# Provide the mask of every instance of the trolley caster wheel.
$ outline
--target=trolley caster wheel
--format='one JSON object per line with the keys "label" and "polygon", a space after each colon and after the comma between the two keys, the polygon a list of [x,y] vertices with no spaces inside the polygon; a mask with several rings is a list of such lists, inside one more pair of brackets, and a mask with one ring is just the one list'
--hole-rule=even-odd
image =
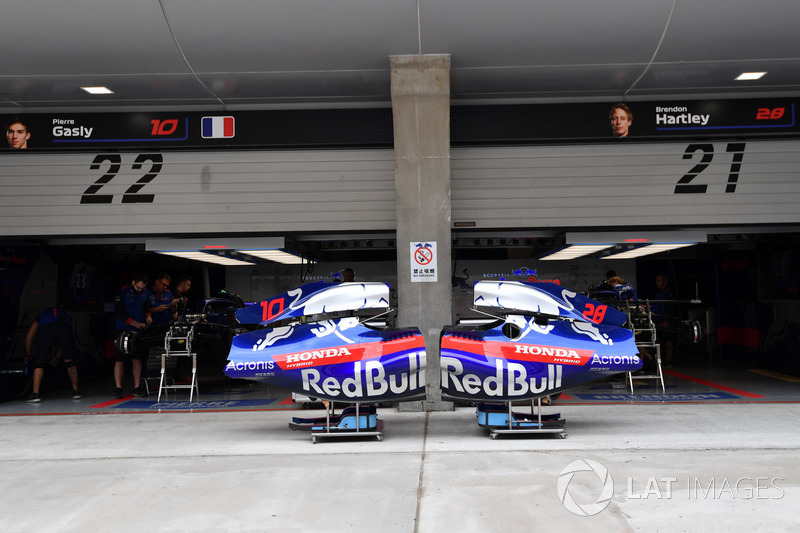
{"label": "trolley caster wheel", "polygon": [[497,438],[497,434],[493,433],[490,436],[492,440],[496,440]]}
{"label": "trolley caster wheel", "polygon": [[379,435],[377,436],[376,437],[378,442],[379,440],[379,442],[383,440],[383,437],[380,435]]}
{"label": "trolley caster wheel", "polygon": [[562,433],[559,435],[561,439],[565,439],[567,436],[567,434],[566,433]]}
{"label": "trolley caster wheel", "polygon": [[313,437],[311,438],[312,444],[316,444],[317,440],[316,437]]}

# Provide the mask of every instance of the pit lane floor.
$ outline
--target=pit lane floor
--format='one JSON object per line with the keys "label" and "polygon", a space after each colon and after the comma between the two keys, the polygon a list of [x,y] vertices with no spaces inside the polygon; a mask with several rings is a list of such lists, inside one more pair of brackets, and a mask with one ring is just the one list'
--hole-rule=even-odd
{"label": "pit lane floor", "polygon": [[560,412],[567,421],[568,438],[515,436],[492,439],[476,423],[474,407],[428,413],[400,412],[390,407],[378,408],[385,425],[383,442],[371,438],[325,440],[313,445],[308,433],[287,429],[291,416],[325,416],[322,410],[299,409],[284,391],[263,387],[200,381],[200,402],[187,402],[188,392],[157,403],[154,397],[111,400],[108,383],[87,384],[82,400],[72,400],[66,390],[49,392],[40,405],[14,401],[0,403],[0,488],[0,530],[5,532],[50,531],[386,531],[437,532],[574,530],[589,527],[596,531],[719,531],[737,530],[790,531],[797,527],[795,503],[800,495],[800,385],[790,377],[760,374],[743,369],[685,368],[667,369],[665,394],[651,382],[636,386],[634,395],[614,382],[597,382],[564,395],[544,413]]}

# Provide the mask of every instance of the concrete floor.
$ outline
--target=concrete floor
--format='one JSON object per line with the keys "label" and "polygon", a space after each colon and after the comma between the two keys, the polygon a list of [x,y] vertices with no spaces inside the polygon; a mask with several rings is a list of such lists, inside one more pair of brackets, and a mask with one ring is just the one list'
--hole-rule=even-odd
{"label": "concrete floor", "polygon": [[91,385],[81,400],[70,400],[67,390],[49,393],[42,404],[32,405],[19,401],[0,403],[0,531],[187,531],[458,532],[571,530],[616,531],[793,531],[800,525],[796,509],[800,496],[800,387],[797,383],[740,369],[689,368],[670,370],[665,393],[645,383],[633,396],[609,383],[596,383],[571,393],[543,412],[560,412],[567,421],[568,438],[515,435],[492,440],[476,423],[474,408],[460,407],[451,412],[411,413],[379,407],[379,416],[385,423],[383,438],[327,439],[312,445],[309,433],[287,429],[292,416],[325,416],[322,410],[298,410],[284,393],[264,387],[220,388],[201,383],[201,401],[189,403],[186,398],[110,400],[109,383]]}

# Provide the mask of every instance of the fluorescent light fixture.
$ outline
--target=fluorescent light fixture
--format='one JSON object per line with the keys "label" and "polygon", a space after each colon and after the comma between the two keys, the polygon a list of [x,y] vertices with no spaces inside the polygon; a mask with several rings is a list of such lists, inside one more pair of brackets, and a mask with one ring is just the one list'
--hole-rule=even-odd
{"label": "fluorescent light fixture", "polygon": [[687,243],[654,243],[641,246],[621,252],[603,257],[603,259],[630,259],[676,249],[695,245],[698,243],[691,242]]}
{"label": "fluorescent light fixture", "polygon": [[312,263],[316,262],[309,259],[305,259],[301,256],[287,251],[276,249],[255,249],[251,250],[245,249],[241,249],[240,252],[256,257],[284,264],[293,264]]}
{"label": "fluorescent light fixture", "polygon": [[106,87],[102,86],[84,86],[80,88],[90,94],[96,95],[109,94],[114,94],[114,92]]}
{"label": "fluorescent light fixture", "polygon": [[757,80],[763,77],[768,72],[744,72],[735,78],[736,81],[742,81]]}
{"label": "fluorescent light fixture", "polygon": [[242,266],[253,265],[256,263],[236,259],[225,256],[198,251],[157,251],[156,253],[205,262],[226,266]]}
{"label": "fluorescent light fixture", "polygon": [[707,232],[699,230],[682,230],[662,231],[642,230],[637,228],[623,231],[581,232],[568,232],[565,236],[565,244],[574,244],[630,243],[635,244],[651,243],[702,242],[707,241]]}
{"label": "fluorescent light fixture", "polygon": [[606,243],[602,244],[576,244],[568,245],[550,253],[544,255],[537,258],[539,260],[568,260],[591,254],[608,248],[614,246],[614,243]]}

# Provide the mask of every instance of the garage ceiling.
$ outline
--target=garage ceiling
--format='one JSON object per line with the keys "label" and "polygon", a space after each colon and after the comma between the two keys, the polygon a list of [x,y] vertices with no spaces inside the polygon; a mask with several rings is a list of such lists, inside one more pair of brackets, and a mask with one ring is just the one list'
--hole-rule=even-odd
{"label": "garage ceiling", "polygon": [[[65,110],[121,111],[139,109],[240,109],[390,105],[389,55],[450,54],[453,103],[554,102],[765,96],[795,96],[800,93],[800,39],[797,32],[800,3],[783,0],[495,0],[227,0],[223,2],[208,0],[29,0],[3,3],[0,29],[6,48],[0,63],[0,113],[47,112]],[[88,85],[108,86],[115,94],[92,97],[79,88]],[[767,71],[767,75],[756,81],[734,81],[744,71]]]}

